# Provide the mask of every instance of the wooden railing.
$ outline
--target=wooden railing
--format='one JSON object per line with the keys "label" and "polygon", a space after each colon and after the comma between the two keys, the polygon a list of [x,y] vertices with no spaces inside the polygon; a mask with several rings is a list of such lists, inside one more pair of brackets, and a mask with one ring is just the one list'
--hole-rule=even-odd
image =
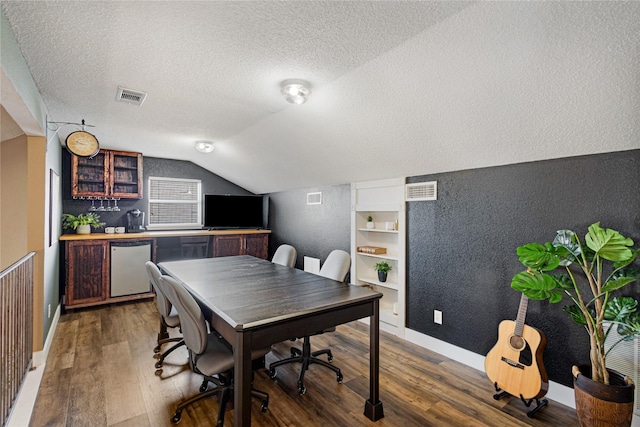
{"label": "wooden railing", "polygon": [[33,306],[34,258],[35,252],[32,252],[5,270],[0,273],[0,421],[5,425],[24,378],[31,367],[33,351]]}

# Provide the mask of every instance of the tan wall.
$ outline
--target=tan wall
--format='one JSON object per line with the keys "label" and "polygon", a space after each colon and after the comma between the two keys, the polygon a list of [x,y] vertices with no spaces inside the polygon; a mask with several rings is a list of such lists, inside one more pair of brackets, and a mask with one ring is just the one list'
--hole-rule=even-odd
{"label": "tan wall", "polygon": [[34,259],[34,315],[33,319],[34,325],[33,336],[34,351],[42,350],[44,341],[44,285],[45,215],[48,211],[45,205],[47,197],[46,175],[47,171],[46,162],[46,138],[30,136],[27,139],[28,152],[27,179],[27,203],[26,220],[28,225],[27,230],[27,252],[35,251],[36,255]]}
{"label": "tan wall", "polygon": [[0,147],[0,270],[3,270],[13,264],[28,253],[28,193],[28,150],[27,137],[24,135],[1,142]]}
{"label": "tan wall", "polygon": [[30,252],[35,251],[34,265],[34,351],[42,350],[44,333],[43,329],[44,283],[45,216],[46,186],[46,141],[44,137],[28,137],[24,135],[0,142],[0,270],[5,269]]}

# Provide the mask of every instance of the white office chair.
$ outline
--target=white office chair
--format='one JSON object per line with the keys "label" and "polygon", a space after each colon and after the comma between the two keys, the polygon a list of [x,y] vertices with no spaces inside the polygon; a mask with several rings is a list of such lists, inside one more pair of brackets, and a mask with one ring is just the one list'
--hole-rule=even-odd
{"label": "white office chair", "polygon": [[319,275],[338,281],[344,282],[351,265],[351,259],[349,254],[342,250],[334,250],[329,255],[319,271]]}
{"label": "white office chair", "polygon": [[282,265],[290,267],[294,267],[296,262],[297,257],[297,253],[296,249],[292,246],[287,244],[281,244],[277,249],[272,259],[273,263]]}
{"label": "white office chair", "polygon": [[[158,370],[162,367],[164,359],[172,352],[181,346],[186,344],[181,337],[171,338],[167,331],[168,326],[172,328],[180,327],[180,320],[176,310],[167,298],[160,281],[161,273],[157,266],[151,261],[147,261],[145,265],[148,277],[156,294],[156,303],[160,316],[160,330],[157,337],[157,344],[154,349],[155,357],[159,359],[155,366]],[[160,355],[162,345],[171,342],[179,342]]]}
{"label": "white office chair", "polygon": [[[333,360],[333,356],[330,349],[323,349],[315,352],[311,352],[310,339],[310,335],[303,338],[303,345],[302,350],[294,347],[291,348],[291,357],[271,363],[269,367],[270,375],[272,379],[276,379],[277,373],[275,368],[281,365],[298,362],[302,364],[298,380],[298,390],[301,395],[306,393],[306,387],[304,384],[304,375],[310,364],[318,364],[334,371],[336,374],[338,384],[342,382],[343,376],[340,369],[330,364]],[[344,282],[349,271],[351,263],[350,255],[346,252],[341,250],[335,250],[330,253],[325,262],[320,270],[319,275],[338,281]],[[318,332],[312,335],[316,335],[335,331],[335,326]],[[324,354],[327,354],[328,362],[317,357]]]}
{"label": "white office chair", "polygon": [[[189,364],[193,372],[202,375],[204,379],[200,389],[200,393],[186,400],[179,404],[172,418],[173,423],[180,422],[182,413],[185,408],[195,402],[211,396],[219,396],[220,405],[216,427],[224,426],[224,414],[228,400],[232,399],[234,357],[231,347],[215,330],[210,332],[201,309],[193,297],[180,283],[169,276],[162,276],[160,280],[167,292],[167,296],[177,309],[182,321],[183,334],[189,354]],[[265,412],[268,408],[269,394],[252,388],[251,395],[262,399],[261,411]],[[261,358],[270,351],[270,347],[252,351],[252,361]],[[216,384],[213,389],[207,390],[209,382]]]}

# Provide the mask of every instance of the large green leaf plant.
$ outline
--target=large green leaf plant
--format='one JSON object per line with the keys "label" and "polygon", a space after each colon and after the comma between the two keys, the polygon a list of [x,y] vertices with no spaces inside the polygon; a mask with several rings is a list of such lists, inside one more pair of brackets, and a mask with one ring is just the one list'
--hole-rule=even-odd
{"label": "large green leaf plant", "polygon": [[[640,250],[633,247],[634,241],[614,230],[601,228],[599,222],[590,225],[583,241],[572,230],[559,230],[552,243],[531,243],[517,248],[518,259],[528,269],[513,276],[511,287],[534,300],[548,300],[552,303],[559,303],[565,295],[573,303],[562,308],[574,322],[585,327],[590,337],[590,359],[592,370],[592,379],[609,385],[609,376],[606,366],[606,354],[620,342],[633,340],[640,332],[640,313],[637,300],[631,297],[612,297],[612,293],[640,279],[640,271],[629,267],[636,258]],[[605,346],[607,338],[614,326],[619,336],[618,340]],[[564,269],[563,273],[552,273],[558,269]]]}

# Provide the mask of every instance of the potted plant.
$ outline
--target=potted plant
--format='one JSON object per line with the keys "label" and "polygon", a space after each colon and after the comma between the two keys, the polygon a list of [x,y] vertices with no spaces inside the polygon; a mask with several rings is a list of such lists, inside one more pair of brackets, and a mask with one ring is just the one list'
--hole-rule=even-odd
{"label": "potted plant", "polygon": [[369,229],[374,229],[374,225],[373,218],[372,216],[368,216],[367,219],[366,227]]}
{"label": "potted plant", "polygon": [[63,214],[62,219],[62,225],[64,229],[70,228],[76,230],[77,234],[90,234],[92,226],[95,229],[105,226],[105,222],[100,222],[99,217],[96,213],[91,212],[84,214],[80,214],[76,216],[72,214]]}
{"label": "potted plant", "polygon": [[[547,300],[551,303],[559,303],[565,295],[572,302],[562,308],[574,322],[584,327],[590,338],[590,368],[573,368],[576,409],[582,425],[594,425],[599,423],[597,414],[602,413],[605,406],[616,412],[605,416],[606,425],[630,425],[633,411],[633,381],[606,367],[606,357],[608,352],[623,340],[630,341],[640,334],[640,313],[637,300],[631,297],[612,297],[614,292],[640,279],[640,272],[629,267],[640,251],[633,247],[634,242],[614,230],[601,228],[599,222],[589,226],[583,242],[572,230],[559,230],[552,243],[531,243],[517,248],[518,259],[528,269],[513,276],[511,287],[534,300]],[[605,347],[605,343],[614,327],[621,338]],[[566,270],[562,274],[550,273],[559,268]],[[599,408],[592,410],[588,407],[592,402]],[[627,414],[620,413],[628,408]],[[613,420],[621,420],[619,424]]]}
{"label": "potted plant", "polygon": [[386,261],[382,261],[380,262],[375,264],[374,269],[377,271],[378,275],[378,280],[381,282],[385,282],[387,278],[388,272],[392,270],[392,268]]}

